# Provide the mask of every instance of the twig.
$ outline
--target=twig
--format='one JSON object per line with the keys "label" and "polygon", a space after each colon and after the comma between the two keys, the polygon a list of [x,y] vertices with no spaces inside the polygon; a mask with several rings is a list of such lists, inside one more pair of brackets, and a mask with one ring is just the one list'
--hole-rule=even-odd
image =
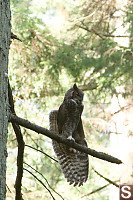
{"label": "twig", "polygon": [[21,42],[23,41],[16,36],[18,35],[15,35],[12,31],[11,33],[11,39],[15,39],[21,41]]}
{"label": "twig", "polygon": [[48,181],[43,175],[42,173],[41,173],[37,170],[28,164],[24,162],[24,164],[31,168],[32,169],[43,177],[50,188],[51,189],[64,200],[64,198],[57,192],[52,188]]}
{"label": "twig", "polygon": [[43,154],[56,162],[58,162],[58,161],[50,156],[44,152],[36,148],[29,145],[25,145],[25,147],[28,147],[33,149],[37,151],[42,153]]}
{"label": "twig", "polygon": [[80,25],[74,25],[76,26],[87,31],[87,32],[94,33],[94,34],[99,36],[101,39],[106,39],[103,37],[114,37],[112,38],[119,37],[124,37],[122,38],[129,37],[133,37],[133,35],[114,35],[106,33],[104,33],[106,34],[97,32],[93,29],[91,30],[87,28],[89,27],[85,27]]}
{"label": "twig", "polygon": [[[23,200],[21,191],[21,187],[23,174],[23,161],[24,147],[24,143],[20,127],[17,123],[13,122],[12,123],[12,124],[14,131],[15,132],[18,144],[18,148],[17,163],[17,173],[15,185],[16,196],[15,197],[16,200]],[[14,103],[13,101],[12,90],[11,91],[9,80],[8,82],[8,91],[9,103],[11,112],[15,114]]]}
{"label": "twig", "polygon": [[95,193],[100,191],[110,185],[110,183],[109,183],[105,185],[96,189],[89,193],[85,195],[81,196],[81,198],[83,198],[87,196],[89,196]]}
{"label": "twig", "polygon": [[93,33],[98,36],[102,39],[104,40],[104,37],[100,34],[102,33],[99,33],[93,30],[90,30],[86,27],[84,27],[80,25],[75,25],[78,27],[87,31],[88,32]]}
{"label": "twig", "polygon": [[119,185],[115,183],[118,181],[112,181],[109,179],[103,176],[99,173],[93,168],[92,168],[99,176],[105,179],[105,180],[109,182],[109,183],[103,186],[96,189],[89,193],[85,195],[81,196],[81,198],[83,198],[87,196],[89,196],[97,192],[98,192],[103,189],[112,184],[116,186],[117,187],[119,187]]}
{"label": "twig", "polygon": [[23,168],[23,169],[32,175],[37,181],[41,183],[41,185],[45,186],[44,187],[49,193],[53,199],[54,200],[55,200],[55,199],[51,192],[41,180],[36,177],[38,176],[35,176],[32,172],[25,168]]}
{"label": "twig", "polygon": [[57,141],[57,142],[65,144],[73,148],[90,155],[97,158],[113,163],[120,164],[123,162],[117,158],[116,158],[112,156],[102,152],[98,152],[92,149],[88,148],[87,148],[72,141],[71,143],[70,140],[60,136],[57,134],[52,132],[47,129],[32,123],[27,120],[24,119],[10,113],[10,121],[13,122],[17,123],[22,126],[29,129],[46,136]]}
{"label": "twig", "polygon": [[111,116],[112,116],[119,113],[120,112],[124,110],[126,110],[130,108],[131,105],[132,107],[133,104],[129,104],[127,105],[122,107],[117,111],[111,114]]}
{"label": "twig", "polygon": [[98,175],[107,181],[111,184],[112,184],[117,187],[119,188],[119,185],[115,182],[111,180],[110,179],[105,177],[98,172],[93,168],[92,168],[97,175]]}
{"label": "twig", "polygon": [[7,184],[6,185],[6,186],[10,193],[12,193],[12,192]]}

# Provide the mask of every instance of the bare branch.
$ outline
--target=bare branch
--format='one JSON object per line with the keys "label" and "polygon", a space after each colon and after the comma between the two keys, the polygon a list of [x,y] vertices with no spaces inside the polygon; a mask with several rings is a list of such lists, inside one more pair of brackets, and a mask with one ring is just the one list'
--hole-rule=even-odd
{"label": "bare branch", "polygon": [[132,105],[133,107],[133,104],[129,104],[127,105],[122,107],[117,111],[111,114],[111,116],[112,116],[119,113],[120,112],[124,110],[126,110],[130,108]]}
{"label": "bare branch", "polygon": [[79,25],[75,25],[78,27],[87,31],[88,32],[94,33],[94,34],[98,36],[102,39],[104,40],[103,34],[102,36],[100,33],[99,33],[93,30],[91,30],[86,27]]}
{"label": "bare branch", "polygon": [[[18,148],[17,163],[17,173],[15,185],[16,194],[15,199],[18,200],[23,200],[21,191],[21,187],[23,174],[23,161],[24,147],[24,143],[23,138],[20,127],[17,123],[13,122],[12,123],[12,124],[14,131],[15,132],[18,144]],[[11,112],[15,114],[14,103],[13,101],[12,90],[11,91],[9,80],[8,82],[8,95],[10,107]]]}
{"label": "bare branch", "polygon": [[114,37],[112,38],[117,37],[124,37],[122,38],[129,37],[133,37],[133,35],[114,35],[107,33],[103,34],[105,33],[100,33],[96,31],[93,29],[89,30],[91,29],[88,29],[88,27],[86,27],[79,25],[74,25],[76,26],[87,31],[87,32],[94,33],[94,34],[99,36],[101,39],[106,39],[103,37]]}
{"label": "bare branch", "polygon": [[111,180],[110,179],[105,177],[98,172],[93,168],[92,168],[97,175],[98,175],[107,181],[111,184],[112,184],[117,187],[119,188],[119,185],[115,182]]}
{"label": "bare branch", "polygon": [[83,198],[87,196],[89,196],[100,191],[110,185],[111,184],[107,184],[103,186],[96,189],[89,193],[85,195],[81,196],[81,198]]}
{"label": "bare branch", "polygon": [[36,177],[38,176],[35,176],[32,172],[25,168],[23,168],[23,169],[32,175],[37,181],[41,183],[42,186],[43,184],[43,186],[49,193],[53,199],[54,200],[55,200],[55,199],[51,192],[41,180]]}
{"label": "bare branch", "polygon": [[97,174],[104,179],[109,182],[109,183],[103,186],[98,188],[87,194],[82,196],[81,198],[83,198],[87,196],[89,196],[95,193],[100,191],[105,188],[111,184],[112,184],[117,187],[119,187],[119,186],[116,182],[118,181],[113,181],[105,177],[98,172],[93,168],[92,168],[95,172]]}
{"label": "bare branch", "polygon": [[28,147],[33,149],[37,151],[42,153],[43,154],[56,162],[58,162],[58,161],[50,156],[44,152],[36,148],[29,145],[25,145],[25,147]]}
{"label": "bare branch", "polygon": [[52,188],[48,181],[43,175],[42,173],[41,173],[37,170],[28,164],[24,162],[24,164],[31,168],[32,169],[43,177],[48,185],[50,189],[51,189],[59,196],[64,200],[64,198],[57,192]]}
{"label": "bare branch", "polygon": [[6,185],[6,186],[9,192],[12,193],[12,192],[7,184]]}
{"label": "bare branch", "polygon": [[15,185],[16,192],[16,196],[15,199],[18,200],[22,200],[21,187],[22,183],[23,171],[23,161],[24,147],[24,143],[23,138],[21,132],[21,130],[18,124],[14,123],[12,123],[13,128],[16,135],[17,140],[18,144],[18,148],[17,163],[17,173]]}
{"label": "bare branch", "polygon": [[22,126],[29,129],[46,136],[52,139],[58,141],[56,142],[62,143],[71,147],[85,153],[97,158],[113,163],[120,164],[123,162],[117,158],[116,158],[112,156],[102,152],[98,152],[92,149],[85,147],[67,139],[58,135],[58,134],[52,132],[47,129],[32,123],[27,120],[24,119],[10,113],[10,121],[13,122],[17,123]]}
{"label": "bare branch", "polygon": [[15,35],[12,31],[11,33],[11,39],[15,39],[21,41],[21,42],[23,41],[16,36],[18,35]]}

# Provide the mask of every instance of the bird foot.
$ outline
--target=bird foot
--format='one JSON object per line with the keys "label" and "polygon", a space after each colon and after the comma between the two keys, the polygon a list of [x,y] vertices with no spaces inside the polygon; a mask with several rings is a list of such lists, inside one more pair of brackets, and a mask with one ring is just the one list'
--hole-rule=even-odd
{"label": "bird foot", "polygon": [[70,135],[70,136],[66,138],[69,140],[75,142],[75,139]]}

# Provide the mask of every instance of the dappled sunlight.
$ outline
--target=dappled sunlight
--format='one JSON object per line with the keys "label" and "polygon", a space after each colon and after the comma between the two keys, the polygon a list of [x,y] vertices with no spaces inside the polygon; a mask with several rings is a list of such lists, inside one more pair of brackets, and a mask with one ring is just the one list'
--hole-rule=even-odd
{"label": "dappled sunlight", "polygon": [[[83,0],[73,1],[67,0],[63,1],[53,0],[43,2],[40,0],[29,0],[23,1],[11,0],[12,23],[12,32],[18,36],[23,42],[13,39],[10,46],[9,69],[9,79],[13,95],[15,110],[17,116],[43,128],[50,129],[49,124],[49,115],[52,110],[58,110],[64,98],[65,92],[72,87],[75,83],[84,93],[82,120],[86,139],[89,148],[99,152],[104,152],[121,160],[124,164],[115,164],[105,161],[106,159],[94,157],[89,155],[89,176],[86,182],[80,187],[69,185],[61,170],[52,146],[52,140],[44,134],[40,134],[24,127],[20,126],[25,146],[23,163],[24,171],[22,181],[22,195],[24,199],[29,200],[33,199],[40,200],[58,199],[73,200],[117,200],[119,191],[118,186],[121,183],[133,183],[133,167],[132,163],[133,157],[133,125],[132,120],[133,116],[133,105],[132,100],[133,96],[132,37],[133,30],[132,25],[132,1],[114,0],[103,1]],[[17,161],[18,145],[15,133],[9,124],[7,149],[8,147],[7,170],[7,200],[11,200],[15,198],[15,188],[14,188],[17,172]],[[70,98],[73,103],[77,103],[74,99]]]}

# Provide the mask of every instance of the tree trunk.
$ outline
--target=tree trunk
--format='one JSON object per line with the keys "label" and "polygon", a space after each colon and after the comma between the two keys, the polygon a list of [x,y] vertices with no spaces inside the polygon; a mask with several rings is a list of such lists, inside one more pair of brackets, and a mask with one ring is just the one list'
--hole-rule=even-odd
{"label": "tree trunk", "polygon": [[10,4],[9,0],[0,0],[0,200],[5,200],[6,196],[6,162],[7,152],[6,145],[7,141],[8,123],[8,75],[7,77],[8,71],[8,59],[10,40],[11,33],[10,16]]}

